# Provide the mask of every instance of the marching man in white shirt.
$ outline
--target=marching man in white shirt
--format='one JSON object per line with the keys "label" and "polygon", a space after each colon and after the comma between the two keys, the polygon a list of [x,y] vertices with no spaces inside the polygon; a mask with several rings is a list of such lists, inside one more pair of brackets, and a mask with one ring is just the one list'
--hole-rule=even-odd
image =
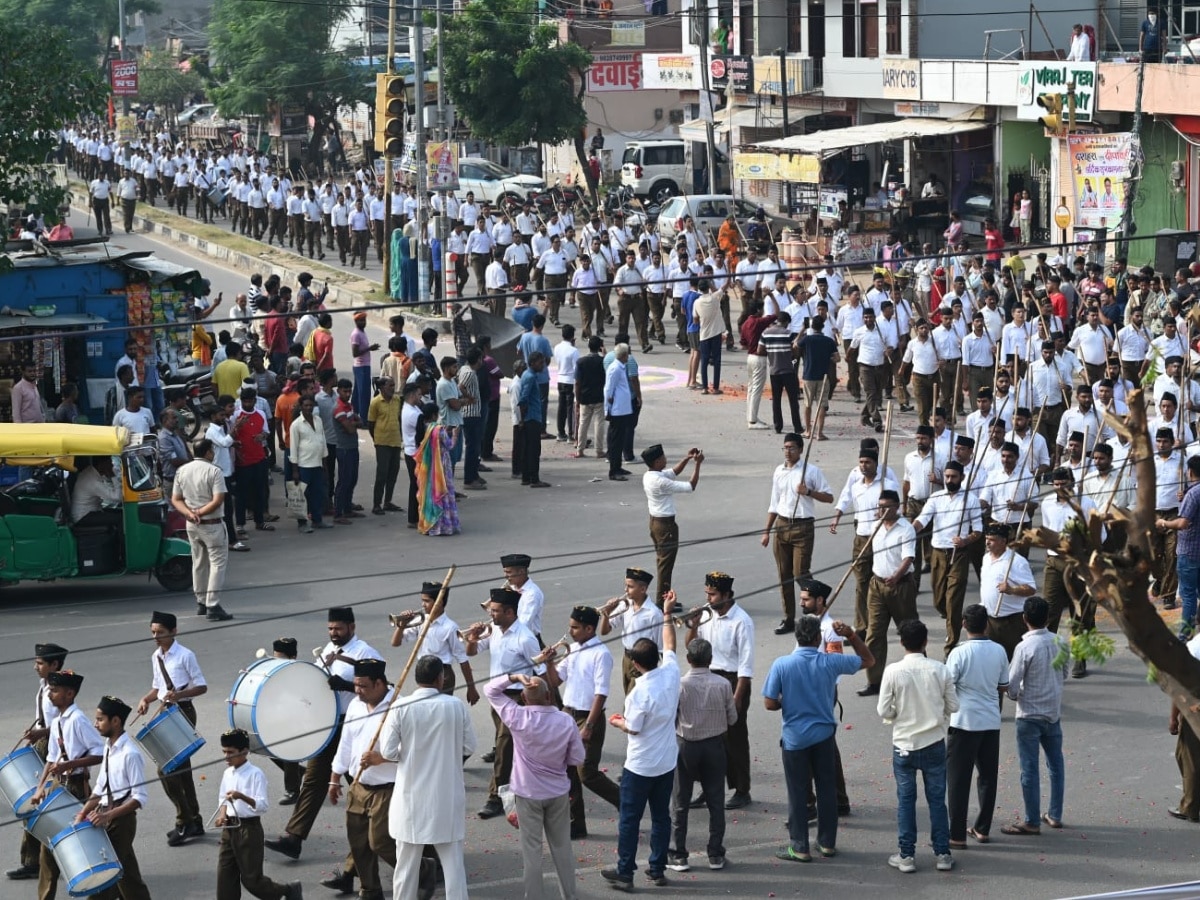
{"label": "marching man in white shirt", "polygon": [[[622,643],[624,650],[629,651],[640,638],[647,637],[654,641],[661,651],[661,628],[663,613],[658,605],[646,602],[649,596],[649,586],[654,576],[641,568],[631,567],[625,570],[624,595],[610,600],[600,607],[600,636],[607,636],[613,628],[612,620],[620,618]],[[627,697],[633,687],[638,673],[627,651],[622,657],[622,677],[624,690]]]}
{"label": "marching man in white shirt", "polygon": [[919,618],[916,606],[917,582],[915,576],[916,530],[900,513],[900,497],[896,490],[881,490],[878,503],[878,518],[882,520],[872,539],[872,576],[868,593],[868,618],[866,643],[874,659],[874,664],[867,669],[868,687],[858,692],[860,696],[878,695],[887,661],[889,628],[893,622],[898,626],[906,620]]}

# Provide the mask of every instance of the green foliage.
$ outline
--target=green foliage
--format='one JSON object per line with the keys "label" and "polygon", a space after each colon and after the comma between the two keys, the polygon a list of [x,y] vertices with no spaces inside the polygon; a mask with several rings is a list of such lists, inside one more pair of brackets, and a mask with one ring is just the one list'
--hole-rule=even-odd
{"label": "green foliage", "polygon": [[1101,633],[1095,629],[1083,630],[1073,622],[1071,635],[1069,641],[1059,638],[1059,652],[1052,664],[1057,669],[1061,669],[1072,660],[1082,660],[1100,665],[1105,664],[1116,652],[1116,642],[1110,637]]}
{"label": "green foliage", "polygon": [[42,165],[58,144],[57,131],[83,114],[101,110],[104,100],[104,87],[93,69],[76,61],[68,46],[67,35],[59,28],[32,27],[0,19],[0,204],[23,205],[36,193],[40,208],[52,210],[62,202],[67,192],[44,182]]}
{"label": "green foliage", "polygon": [[588,123],[579,89],[592,55],[574,43],[559,44],[556,25],[537,23],[537,0],[473,0],[458,14],[445,20],[442,31],[445,91],[477,137],[500,144],[559,143],[577,138]]}
{"label": "green foliage", "polygon": [[[56,47],[66,48],[79,62],[98,66],[111,45],[112,37],[119,33],[118,0],[0,0],[0,22],[32,28],[41,32],[46,43],[45,29],[61,29],[55,39]],[[161,10],[157,0],[126,0],[126,16],[139,12],[157,13]]]}
{"label": "green foliage", "polygon": [[339,105],[368,100],[374,90],[367,87],[368,77],[354,66],[347,55],[332,51],[330,45],[335,27],[353,8],[337,0],[291,4],[256,2],[252,0],[216,0],[209,27],[211,72],[215,83],[209,93],[223,116],[265,115],[270,103],[302,108],[321,123],[332,120]]}
{"label": "green foliage", "polygon": [[180,70],[177,60],[165,55],[146,55],[139,68],[139,88],[138,101],[144,104],[152,104],[159,108],[169,105],[179,111],[184,99],[204,90],[204,80],[194,68],[187,71]]}

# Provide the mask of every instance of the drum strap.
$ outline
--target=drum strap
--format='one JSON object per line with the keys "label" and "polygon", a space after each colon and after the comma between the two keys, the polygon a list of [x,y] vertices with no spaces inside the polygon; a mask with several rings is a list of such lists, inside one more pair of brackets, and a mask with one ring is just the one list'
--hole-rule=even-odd
{"label": "drum strap", "polygon": [[45,687],[39,687],[36,703],[36,722],[39,729],[46,727],[44,715],[43,698]]}
{"label": "drum strap", "polygon": [[159,652],[155,657],[162,675],[168,691],[175,691],[175,686],[167,671],[165,664],[163,655]]}
{"label": "drum strap", "polygon": [[65,762],[69,760],[66,749],[64,732],[61,715],[57,721],[59,745],[60,761]]}
{"label": "drum strap", "polygon": [[114,802],[111,784],[111,778],[109,762],[112,746],[111,742],[106,742],[104,758],[104,769],[105,785],[107,804],[109,810],[114,809]]}

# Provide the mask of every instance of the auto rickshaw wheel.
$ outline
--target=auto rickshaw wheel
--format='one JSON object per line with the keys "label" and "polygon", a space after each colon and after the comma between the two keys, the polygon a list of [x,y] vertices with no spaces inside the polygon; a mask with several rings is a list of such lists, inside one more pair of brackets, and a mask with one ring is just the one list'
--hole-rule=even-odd
{"label": "auto rickshaw wheel", "polygon": [[192,564],[190,556],[178,556],[170,559],[155,570],[155,576],[164,589],[170,592],[179,592],[191,590],[193,585],[192,572]]}

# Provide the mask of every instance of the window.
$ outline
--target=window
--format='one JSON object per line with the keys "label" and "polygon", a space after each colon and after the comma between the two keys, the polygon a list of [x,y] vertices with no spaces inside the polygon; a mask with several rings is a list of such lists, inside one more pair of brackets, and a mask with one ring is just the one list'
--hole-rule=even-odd
{"label": "window", "polygon": [[787,8],[788,24],[787,44],[786,48],[789,53],[799,53],[803,52],[802,40],[804,25],[804,8],[808,0],[788,0]]}
{"label": "window", "polygon": [[842,9],[843,42],[842,51],[843,58],[854,58],[858,56],[857,24],[857,6],[855,0],[843,0]]}
{"label": "window", "polygon": [[895,55],[903,53],[902,44],[902,12],[903,6],[901,0],[886,0],[885,24],[886,38],[886,53]]}
{"label": "window", "polygon": [[860,37],[860,55],[864,58],[877,58],[879,54],[878,11],[878,3],[873,0],[860,0],[859,15]]}
{"label": "window", "polygon": [[636,165],[638,162],[639,148],[635,147],[626,147],[623,154],[622,163],[625,164],[627,163]]}

